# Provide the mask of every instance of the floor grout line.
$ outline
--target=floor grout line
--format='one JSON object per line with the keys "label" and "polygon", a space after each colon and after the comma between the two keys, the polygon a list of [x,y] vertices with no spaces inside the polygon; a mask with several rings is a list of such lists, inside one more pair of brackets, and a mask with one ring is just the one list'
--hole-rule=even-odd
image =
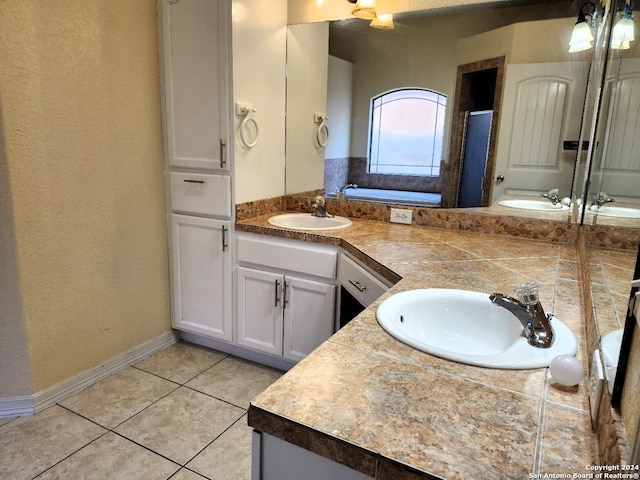
{"label": "floor grout line", "polygon": [[[61,450],[62,455],[57,459],[55,452],[51,459],[51,465],[47,465],[48,462],[43,462],[38,468],[29,478],[39,478],[40,476],[53,469],[60,470],[66,468],[58,466],[73,457],[83,450],[106,436],[111,432],[123,440],[136,446],[141,447],[146,451],[159,457],[165,461],[169,462],[177,468],[174,473],[172,473],[166,478],[171,478],[178,474],[181,470],[186,470],[204,479],[213,480],[212,471],[208,474],[199,472],[186,466],[206,450],[217,442],[236,425],[242,425],[243,421],[247,417],[249,402],[242,406],[237,404],[238,402],[226,400],[216,395],[201,391],[186,384],[200,375],[219,365],[225,360],[234,356],[227,354],[221,358],[180,383],[167,377],[170,373],[165,375],[152,372],[134,365],[128,366],[138,371],[169,382],[172,384],[173,388],[169,391],[155,398],[138,411],[132,414],[127,413],[126,418],[115,425],[111,427],[104,426],[86,414],[74,410],[75,407],[97,417],[91,413],[91,409],[87,410],[82,408],[82,402],[72,407],[66,406],[56,402],[55,406],[79,419],[85,420],[89,422],[93,425],[102,429],[95,432],[97,436],[89,441],[85,442],[80,446],[76,445],[70,453]],[[116,431],[120,426],[146,411],[151,407],[176,392],[182,388],[203,395],[237,409],[236,415],[232,415],[226,422],[220,422],[220,426],[224,429],[218,433],[183,464],[150,447],[139,442],[123,433]],[[88,407],[99,408],[101,393],[98,392],[98,400],[95,400],[90,403],[84,403]],[[121,389],[114,392],[134,390],[138,385],[131,385],[129,381]],[[255,381],[252,375],[245,378],[241,375],[239,381],[251,384]],[[10,425],[16,419],[12,419],[1,426]],[[248,454],[250,457],[250,451],[246,452],[243,446],[242,451],[243,456]],[[83,466],[78,467],[76,459],[76,463],[73,468],[84,468]],[[225,448],[229,448],[228,442],[224,442]],[[15,457],[19,462],[25,462],[18,457]],[[29,429],[24,430],[26,436]],[[32,417],[35,419],[38,414],[36,414]],[[239,380],[234,377],[234,381]],[[29,441],[28,437],[23,437]],[[167,463],[167,468],[171,470]]]}

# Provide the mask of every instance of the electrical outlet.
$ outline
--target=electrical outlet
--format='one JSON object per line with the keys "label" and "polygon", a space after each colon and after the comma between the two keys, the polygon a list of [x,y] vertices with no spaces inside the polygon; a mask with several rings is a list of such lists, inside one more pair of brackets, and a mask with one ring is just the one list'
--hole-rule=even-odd
{"label": "electrical outlet", "polygon": [[589,393],[591,416],[593,424],[597,421],[597,417],[601,394],[604,382],[604,373],[599,350],[595,350],[593,356],[589,379]]}
{"label": "electrical outlet", "polygon": [[393,208],[391,208],[390,221],[394,223],[411,224],[412,220],[412,210]]}

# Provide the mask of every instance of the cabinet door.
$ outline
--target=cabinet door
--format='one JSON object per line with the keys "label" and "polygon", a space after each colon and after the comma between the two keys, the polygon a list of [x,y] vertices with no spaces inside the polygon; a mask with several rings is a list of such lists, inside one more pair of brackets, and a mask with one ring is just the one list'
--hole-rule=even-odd
{"label": "cabinet door", "polygon": [[231,255],[228,249],[229,222],[174,214],[172,220],[173,269],[172,273],[173,307],[173,324],[174,328],[228,341],[232,340],[232,324],[230,303],[231,293]]}
{"label": "cabinet door", "polygon": [[166,120],[166,135],[170,166],[223,170],[228,171],[227,152],[230,110],[229,79],[229,48],[230,2],[222,0],[166,0],[162,2],[163,28],[163,55]]}
{"label": "cabinet door", "polygon": [[284,358],[297,362],[303,359],[318,346],[332,335],[333,330],[335,303],[335,286],[319,282],[292,277],[285,277],[284,333],[284,346],[283,354]]}
{"label": "cabinet door", "polygon": [[281,356],[282,352],[282,331],[283,327],[282,310],[282,300],[284,279],[282,275],[269,272],[242,267],[238,267],[236,273],[236,294],[237,302],[236,309],[237,343],[255,350]]}

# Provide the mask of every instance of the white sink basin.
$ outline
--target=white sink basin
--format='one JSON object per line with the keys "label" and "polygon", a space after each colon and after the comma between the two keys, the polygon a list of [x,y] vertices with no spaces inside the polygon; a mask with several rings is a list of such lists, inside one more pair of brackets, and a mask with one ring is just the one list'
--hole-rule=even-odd
{"label": "white sink basin", "polygon": [[507,207],[527,210],[544,211],[569,211],[569,206],[559,204],[553,205],[549,200],[525,199],[506,199],[498,201],[498,204]]}
{"label": "white sink basin", "polygon": [[526,369],[547,367],[553,358],[561,354],[574,355],[578,349],[575,336],[562,322],[554,318],[551,323],[555,340],[550,348],[539,348],[531,346],[523,335],[523,329],[519,320],[508,310],[490,301],[489,294],[451,289],[422,289],[402,292],[385,299],[377,309],[377,320],[385,331],[395,338],[423,352],[446,359],[466,364],[499,369]]}
{"label": "white sink basin", "polygon": [[353,224],[349,219],[340,216],[326,217],[316,217],[308,213],[287,213],[269,217],[268,222],[272,225],[283,228],[306,230],[338,230],[346,228]]}
{"label": "white sink basin", "polygon": [[593,210],[589,210],[590,212],[605,216],[623,218],[640,218],[640,209],[603,205],[599,209]]}

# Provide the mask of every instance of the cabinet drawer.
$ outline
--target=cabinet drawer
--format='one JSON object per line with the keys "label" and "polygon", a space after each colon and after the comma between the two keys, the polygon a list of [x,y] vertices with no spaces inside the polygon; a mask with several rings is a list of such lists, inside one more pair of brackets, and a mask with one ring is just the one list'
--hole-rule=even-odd
{"label": "cabinet drawer", "polygon": [[329,247],[306,244],[302,242],[279,240],[268,237],[245,235],[238,235],[237,240],[237,253],[239,262],[269,267],[284,271],[297,272],[332,279],[336,279],[337,261],[337,251]]}
{"label": "cabinet drawer", "polygon": [[231,190],[230,177],[226,175],[203,174],[198,173],[170,172],[171,207],[174,212],[231,217]]}
{"label": "cabinet drawer", "polygon": [[368,306],[388,290],[388,286],[374,276],[361,266],[346,255],[341,254],[339,261],[338,278],[341,285],[348,291],[364,306]]}

